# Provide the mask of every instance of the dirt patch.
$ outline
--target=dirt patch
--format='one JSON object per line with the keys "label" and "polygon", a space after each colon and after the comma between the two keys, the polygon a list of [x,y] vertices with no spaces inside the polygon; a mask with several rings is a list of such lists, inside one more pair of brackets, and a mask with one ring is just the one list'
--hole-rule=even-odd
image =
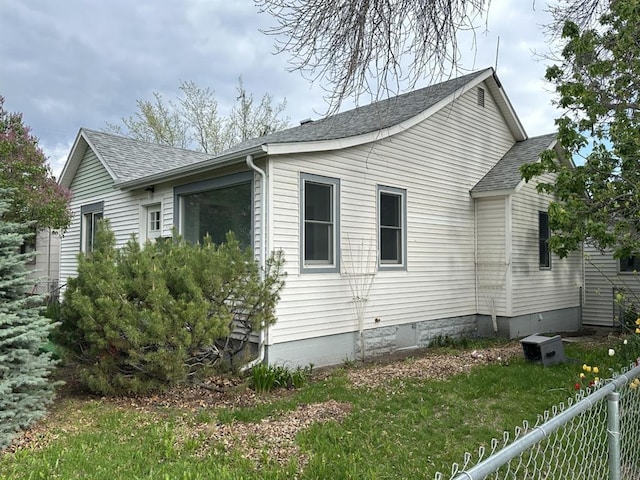
{"label": "dirt patch", "polygon": [[182,425],[178,428],[179,432],[176,436],[177,443],[182,443],[190,439],[199,439],[201,445],[196,454],[202,456],[207,455],[214,445],[222,445],[225,451],[236,450],[242,451],[242,456],[252,461],[257,469],[265,463],[265,459],[283,465],[295,458],[300,470],[308,463],[309,457],[300,451],[299,447],[295,444],[295,438],[298,433],[314,424],[331,421],[340,422],[350,413],[352,405],[331,400],[323,403],[307,404],[298,406],[295,410],[284,412],[276,416],[264,419],[258,423],[233,422],[229,424],[215,424],[209,423],[192,426]]}
{"label": "dirt patch", "polygon": [[[83,419],[82,406],[89,402],[108,403],[120,408],[158,415],[176,408],[186,413],[219,408],[250,407],[292,395],[294,391],[282,389],[269,394],[257,394],[247,387],[246,380],[233,377],[214,377],[199,385],[185,385],[176,387],[160,394],[134,397],[103,398],[82,393],[70,372],[65,372],[67,384],[59,390],[58,398],[45,418],[17,437],[8,452],[24,449],[44,447],[61,436],[79,431],[89,419]],[[189,426],[194,416],[185,415],[183,424],[179,425],[180,435],[176,436],[178,443],[190,438],[201,438],[203,452],[209,450],[216,441],[228,449],[238,448],[259,467],[263,458],[270,458],[282,463],[296,457],[300,466],[309,460],[298,449],[294,441],[296,435],[314,423],[330,421],[341,421],[350,413],[351,405],[331,401],[320,404],[300,405],[297,409],[268,418],[258,423],[247,424],[236,422],[229,424],[208,423]],[[376,388],[390,384],[394,379],[444,379],[452,375],[471,371],[474,366],[505,362],[522,354],[522,347],[517,341],[502,345],[474,350],[435,352],[428,349],[417,352],[415,357],[367,362],[348,369],[349,380],[355,388]],[[331,370],[323,369],[318,378],[329,375]]]}
{"label": "dirt patch", "polygon": [[434,379],[441,380],[456,374],[467,373],[475,366],[499,363],[505,363],[517,356],[522,356],[522,347],[519,342],[511,342],[504,345],[474,350],[465,350],[454,352],[434,352],[424,349],[419,357],[410,357],[391,363],[369,365],[363,368],[356,368],[348,372],[349,380],[354,387],[376,388],[381,386],[390,384],[393,380],[402,379]]}

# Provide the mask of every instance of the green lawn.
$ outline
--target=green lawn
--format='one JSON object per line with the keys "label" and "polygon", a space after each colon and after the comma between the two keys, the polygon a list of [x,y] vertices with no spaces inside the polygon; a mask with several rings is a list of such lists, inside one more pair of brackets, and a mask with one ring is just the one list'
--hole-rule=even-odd
{"label": "green lawn", "polygon": [[[606,362],[608,344],[596,346],[565,345],[565,354],[576,361],[550,367],[525,362],[522,355],[508,362],[495,362],[443,380],[407,379],[388,380],[373,388],[367,386],[353,387],[349,375],[361,366],[351,365],[334,369],[297,390],[275,392],[258,396],[247,406],[194,407],[160,406],[141,408],[126,400],[84,399],[66,397],[59,400],[45,426],[35,430],[36,437],[31,446],[0,455],[0,479],[255,479],[381,479],[432,478],[437,470],[448,473],[452,462],[461,462],[465,451],[476,452],[480,445],[488,445],[493,437],[501,438],[504,430],[511,431],[524,420],[534,423],[538,414],[574,394],[574,384],[584,362],[594,365]],[[311,410],[326,407],[343,409],[338,421],[325,418],[301,428]],[[449,347],[448,353],[455,354],[455,348]],[[410,357],[400,362],[416,361]]]}

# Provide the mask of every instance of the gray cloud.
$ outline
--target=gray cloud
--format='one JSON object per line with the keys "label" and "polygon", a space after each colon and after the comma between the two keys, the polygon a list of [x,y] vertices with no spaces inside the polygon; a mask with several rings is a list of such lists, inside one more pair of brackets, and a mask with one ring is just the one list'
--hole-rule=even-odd
{"label": "gray cloud", "polygon": [[[237,76],[243,75],[245,86],[258,97],[269,91],[277,101],[287,97],[287,113],[293,123],[307,117],[316,117],[325,110],[322,87],[311,84],[297,72],[287,73],[287,56],[273,54],[273,39],[260,33],[272,20],[264,14],[259,14],[252,0],[111,0],[107,2],[32,0],[28,2],[0,0],[0,29],[4,37],[0,45],[0,94],[5,96],[7,110],[23,112],[25,121],[32,127],[57,172],[80,126],[100,129],[108,122],[115,122],[134,111],[137,99],[150,97],[155,90],[170,98],[175,97],[180,80],[189,80],[214,89],[222,110],[235,100]],[[545,21],[544,12],[532,10],[530,2],[493,0],[486,33],[476,35],[476,51],[468,43],[461,46],[464,66],[472,70],[495,64],[496,40],[500,36],[498,74],[530,136],[552,131],[555,112],[550,104],[550,95],[543,82],[544,64],[532,59],[532,50],[545,50],[545,43],[539,25]]]}

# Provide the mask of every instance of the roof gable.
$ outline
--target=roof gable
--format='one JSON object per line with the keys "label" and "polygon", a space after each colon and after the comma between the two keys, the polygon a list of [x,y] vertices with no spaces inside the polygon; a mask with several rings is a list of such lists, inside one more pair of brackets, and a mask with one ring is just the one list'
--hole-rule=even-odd
{"label": "roof gable", "polygon": [[[224,153],[240,152],[258,146],[267,146],[263,149],[270,154],[287,153],[291,150],[298,152],[303,151],[313,151],[340,148],[379,139],[405,129],[429,116],[469,89],[488,79],[494,84],[491,90],[499,98],[498,103],[512,129],[516,138],[525,139],[526,135],[508,100],[502,91],[491,67],[479,71],[357,108],[261,137],[250,139],[237,145]],[[281,148],[287,144],[290,148]]]}
{"label": "roof gable", "polygon": [[471,193],[473,197],[491,196],[508,194],[516,192],[520,187],[523,181],[520,171],[520,167],[524,164],[538,161],[542,152],[555,146],[557,134],[553,133],[539,136],[516,142],[489,172],[472,188]]}
{"label": "roof gable", "polygon": [[491,92],[516,140],[525,140],[526,134],[492,68],[488,68],[476,72],[318,120],[243,142],[216,156],[199,152],[160,145],[111,134],[81,128],[59,182],[67,187],[71,182],[86,148],[92,148],[117,185],[124,189],[136,188],[166,180],[173,180],[221,166],[243,161],[247,154],[257,155],[332,150],[366,143],[385,138],[407,129],[430,116],[475,86],[484,83]]}
{"label": "roof gable", "polygon": [[151,143],[108,133],[81,128],[64,168],[60,180],[60,184],[69,187],[87,148],[91,148],[99,159],[116,184],[138,180],[155,173],[162,172],[202,162],[212,158],[211,154]]}

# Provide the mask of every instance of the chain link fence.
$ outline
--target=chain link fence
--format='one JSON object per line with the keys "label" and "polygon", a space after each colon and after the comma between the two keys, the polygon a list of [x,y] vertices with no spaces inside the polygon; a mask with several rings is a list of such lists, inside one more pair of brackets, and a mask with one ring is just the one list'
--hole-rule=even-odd
{"label": "chain link fence", "polygon": [[522,428],[516,428],[513,440],[508,432],[504,433],[502,440],[493,439],[489,449],[482,448],[474,455],[466,452],[462,464],[453,464],[450,474],[436,473],[435,480],[478,480],[482,479],[511,480],[548,480],[583,479],[603,480],[640,479],[640,379],[640,366],[635,366],[604,382],[594,390],[581,391],[566,404],[561,404],[539,417],[534,426],[524,423]]}

